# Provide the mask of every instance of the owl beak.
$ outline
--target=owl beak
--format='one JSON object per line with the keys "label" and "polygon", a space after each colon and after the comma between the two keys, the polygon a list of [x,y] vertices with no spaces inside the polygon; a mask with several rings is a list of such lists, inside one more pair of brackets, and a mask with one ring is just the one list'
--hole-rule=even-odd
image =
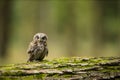
{"label": "owl beak", "polygon": [[41,40],[42,39],[38,39],[39,43]]}
{"label": "owl beak", "polygon": [[44,42],[44,40],[40,39],[39,40],[40,42]]}

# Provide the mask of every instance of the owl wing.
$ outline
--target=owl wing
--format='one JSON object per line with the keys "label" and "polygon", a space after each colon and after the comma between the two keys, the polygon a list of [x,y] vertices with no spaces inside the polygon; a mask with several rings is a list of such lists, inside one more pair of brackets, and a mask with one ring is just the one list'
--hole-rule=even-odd
{"label": "owl wing", "polygon": [[34,60],[34,52],[36,48],[35,44],[32,42],[29,44],[28,50],[27,48],[27,53],[30,54],[29,58],[27,62],[29,62],[30,60],[30,62]]}
{"label": "owl wing", "polygon": [[47,55],[48,57],[48,48],[46,47],[44,52],[46,57]]}
{"label": "owl wing", "polygon": [[29,45],[28,49],[27,50],[28,55],[29,54],[33,53],[36,47],[35,46],[32,41]]}

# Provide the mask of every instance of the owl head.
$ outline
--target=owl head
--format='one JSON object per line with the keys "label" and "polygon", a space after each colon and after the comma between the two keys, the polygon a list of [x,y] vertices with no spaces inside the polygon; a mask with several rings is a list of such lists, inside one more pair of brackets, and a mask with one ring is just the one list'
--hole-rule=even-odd
{"label": "owl head", "polygon": [[33,40],[36,40],[42,42],[46,42],[48,38],[46,34],[44,33],[38,33],[34,35]]}

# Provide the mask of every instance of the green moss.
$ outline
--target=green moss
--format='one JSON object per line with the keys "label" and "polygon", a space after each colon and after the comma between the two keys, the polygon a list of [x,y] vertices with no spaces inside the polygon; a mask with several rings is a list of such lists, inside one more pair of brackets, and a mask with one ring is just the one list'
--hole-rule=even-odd
{"label": "green moss", "polygon": [[21,71],[13,71],[9,70],[11,71],[6,71],[1,75],[6,76],[22,76],[26,74]]}
{"label": "green moss", "polygon": [[44,80],[44,78],[48,75],[46,74],[37,74],[36,76],[35,74],[33,79],[37,79]]}
{"label": "green moss", "polygon": [[45,80],[44,79],[46,75],[47,74],[38,74],[40,75],[36,75],[24,76],[6,76],[8,77],[4,76],[0,77],[0,80],[39,80],[37,79],[41,80]]}
{"label": "green moss", "polygon": [[[61,77],[66,78],[72,77],[74,75],[70,74],[63,74],[65,75],[61,75]],[[57,77],[59,77],[58,75]]]}
{"label": "green moss", "polygon": [[[107,73],[113,72],[117,73],[115,72],[120,72],[120,65],[113,65],[115,66],[110,65],[112,66],[100,65],[103,64],[109,63],[114,61],[118,61],[120,58],[107,57],[91,58],[86,58],[74,57],[72,58],[62,58],[51,60],[53,61],[44,60],[40,62],[34,62],[18,64],[14,64],[5,66],[0,66],[0,75],[5,76],[6,77],[2,77],[0,76],[0,80],[7,77],[12,76],[10,79],[12,80],[15,78],[16,80],[16,77],[19,78],[27,80],[39,79],[43,80],[47,77],[57,78],[59,77],[66,78],[78,75],[80,76],[87,77],[87,75],[83,73],[76,74],[79,72],[94,72],[92,71],[97,72],[104,73],[108,72]],[[46,70],[46,72],[41,72],[35,73],[34,70],[41,71],[39,70],[43,71]],[[59,71],[63,72],[62,74],[60,73],[59,72]],[[32,72],[33,70],[33,74],[31,74]],[[56,71],[51,71],[54,70]],[[92,73],[87,73],[90,74]],[[27,72],[28,70],[28,74]],[[30,71],[30,75],[29,73]],[[11,79],[12,77],[13,79]]]}

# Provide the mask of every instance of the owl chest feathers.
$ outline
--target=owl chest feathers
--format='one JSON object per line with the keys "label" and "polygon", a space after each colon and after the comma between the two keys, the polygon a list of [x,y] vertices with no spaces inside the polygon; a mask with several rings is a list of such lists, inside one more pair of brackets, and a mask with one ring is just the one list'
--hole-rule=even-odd
{"label": "owl chest feathers", "polygon": [[45,43],[41,42],[36,42],[38,41],[34,42],[31,42],[30,45],[30,50],[29,48],[28,52],[31,56],[31,58],[33,58],[35,60],[42,60],[45,56],[46,55],[48,54],[47,43],[43,42]]}
{"label": "owl chest feathers", "polygon": [[35,59],[39,59],[43,54],[44,56],[44,53],[45,47],[43,43],[36,43],[38,44],[34,47],[36,47],[33,53],[35,55]]}

